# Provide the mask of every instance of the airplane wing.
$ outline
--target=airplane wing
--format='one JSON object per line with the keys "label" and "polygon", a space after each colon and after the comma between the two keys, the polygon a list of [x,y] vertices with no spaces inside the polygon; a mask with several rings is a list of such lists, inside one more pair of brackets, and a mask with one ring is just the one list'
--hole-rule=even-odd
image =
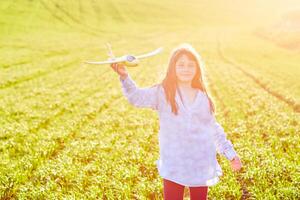
{"label": "airplane wing", "polygon": [[105,61],[87,61],[84,63],[91,64],[109,64],[122,62],[126,61],[126,58],[122,57],[118,57],[120,58],[117,58]]}
{"label": "airplane wing", "polygon": [[137,56],[135,56],[136,58],[141,59],[148,57],[153,56],[159,53],[163,50],[163,47],[161,47],[149,53]]}

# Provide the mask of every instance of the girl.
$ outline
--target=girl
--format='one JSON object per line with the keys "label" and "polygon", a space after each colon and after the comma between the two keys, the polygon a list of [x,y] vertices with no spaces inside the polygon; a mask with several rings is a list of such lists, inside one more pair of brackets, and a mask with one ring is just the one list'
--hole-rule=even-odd
{"label": "girl", "polygon": [[219,178],[222,174],[222,170],[216,158],[216,153],[224,155],[231,163],[233,170],[238,171],[242,165],[238,155],[235,151],[231,142],[226,137],[224,130],[216,120],[214,115],[215,108],[211,98],[207,93],[206,87],[204,82],[203,67],[203,63],[199,55],[191,45],[183,43],[172,51],[169,61],[167,74],[162,82],[151,87],[139,88],[128,73],[124,65],[120,64],[112,64],[111,68],[120,75],[119,79],[121,83],[123,93],[130,103],[136,107],[146,107],[155,110],[159,115],[160,126],[159,135],[159,140],[160,158],[156,162],[157,168],[160,175],[163,179],[164,195],[164,200],[182,200],[185,186],[189,187],[190,195],[191,200],[207,199],[208,186],[212,186],[219,182]]}

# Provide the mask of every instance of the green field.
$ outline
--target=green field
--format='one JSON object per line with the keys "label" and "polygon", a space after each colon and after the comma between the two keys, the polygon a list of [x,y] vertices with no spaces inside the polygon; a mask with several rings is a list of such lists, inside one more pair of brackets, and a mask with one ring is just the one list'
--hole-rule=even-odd
{"label": "green field", "polygon": [[[275,40],[263,38],[254,31],[260,28],[267,28],[280,21],[280,17],[292,8],[300,7],[300,2],[293,0],[255,1],[199,0],[182,1],[176,0],[151,1],[147,0],[128,1],[116,0],[50,0],[0,0],[0,195],[1,199],[163,199],[162,179],[158,174],[155,163],[159,156],[158,137],[159,124],[157,115],[153,110],[134,108],[123,96],[118,76],[109,66],[85,65],[85,60],[104,60],[108,57],[105,43],[110,41],[115,55],[144,53],[163,45],[164,51],[157,56],[141,61],[140,67],[127,69],[140,88],[162,81],[166,72],[170,51],[183,41],[192,44],[204,59],[207,83],[217,109],[217,117],[242,160],[243,170],[238,173],[232,171],[226,158],[218,155],[224,174],[217,185],[209,188],[209,199],[300,199],[300,115],[300,49],[292,49],[278,45]],[[189,199],[189,190],[185,188],[185,199]]]}

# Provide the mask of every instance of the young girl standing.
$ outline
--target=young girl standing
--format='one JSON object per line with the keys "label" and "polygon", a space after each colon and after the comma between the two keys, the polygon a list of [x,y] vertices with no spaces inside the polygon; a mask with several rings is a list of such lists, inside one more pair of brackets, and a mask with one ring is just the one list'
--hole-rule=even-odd
{"label": "young girl standing", "polygon": [[160,157],[156,162],[159,174],[163,178],[164,194],[164,200],[182,200],[185,186],[189,187],[190,195],[191,200],[207,199],[208,187],[216,184],[222,174],[222,170],[216,158],[216,152],[224,155],[231,163],[233,170],[238,171],[242,165],[238,155],[235,151],[231,142],[226,137],[224,130],[216,120],[214,115],[215,109],[213,102],[207,93],[204,81],[203,69],[203,63],[199,55],[191,45],[185,43],[180,45],[172,51],[169,61],[167,74],[162,82],[151,87],[139,88],[128,73],[124,65],[118,64],[112,64],[111,67],[120,75],[119,79],[121,83],[123,93],[131,104],[137,107],[146,107],[155,110],[159,115],[160,126],[159,135],[159,145]]}

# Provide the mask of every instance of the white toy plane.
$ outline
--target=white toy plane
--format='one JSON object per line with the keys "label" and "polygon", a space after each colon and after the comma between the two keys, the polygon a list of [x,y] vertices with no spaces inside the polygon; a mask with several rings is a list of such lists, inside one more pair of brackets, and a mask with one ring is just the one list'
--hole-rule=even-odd
{"label": "white toy plane", "polygon": [[84,63],[90,64],[94,64],[98,65],[103,64],[122,63],[127,66],[130,67],[134,67],[138,65],[139,63],[139,59],[142,59],[153,56],[159,53],[164,49],[161,47],[151,52],[141,55],[137,56],[129,55],[125,55],[117,58],[113,55],[110,44],[108,43],[107,42],[107,47],[109,51],[109,53],[110,59],[106,61],[87,61]]}

